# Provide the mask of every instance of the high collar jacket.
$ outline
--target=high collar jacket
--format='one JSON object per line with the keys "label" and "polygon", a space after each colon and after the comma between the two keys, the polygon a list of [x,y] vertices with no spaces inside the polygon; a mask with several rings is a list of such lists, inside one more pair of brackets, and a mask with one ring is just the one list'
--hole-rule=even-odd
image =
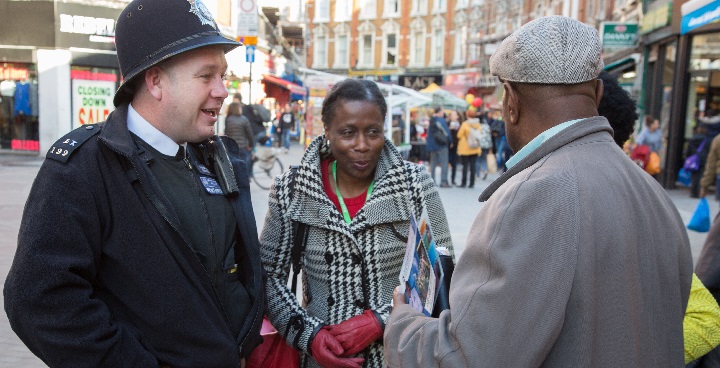
{"label": "high collar jacket", "polygon": [[384,336],[386,363],[393,367],[683,367],[683,322],[691,284],[692,262],[687,233],[678,212],[667,194],[657,182],[629,159],[613,141],[611,127],[605,118],[595,117],[582,120],[551,137],[489,186],[479,198],[485,202],[470,231],[466,247],[454,271],[450,293],[450,307],[436,319],[425,318],[406,305],[399,306],[389,319]]}
{"label": "high collar jacket", "polygon": [[[424,167],[404,161],[390,141],[386,141],[375,171],[375,185],[371,196],[349,225],[328,197],[322,185],[321,160],[331,155],[323,137],[318,137],[308,147],[292,184],[293,177],[290,171],[278,177],[269,197],[269,208],[261,238],[261,249],[263,265],[268,273],[268,316],[273,325],[289,343],[308,353],[310,340],[314,332],[323,325],[337,324],[370,309],[386,320],[391,309],[391,301],[394,288],[399,285],[399,272],[404,257],[411,213],[419,217],[423,208],[427,209],[437,246],[453,249],[444,210],[436,187]],[[300,304],[287,286],[293,240],[293,222],[305,224],[308,228],[308,237],[304,254],[301,259],[304,279],[304,303]],[[376,342],[365,350],[366,367],[382,367],[382,342]],[[316,363],[307,355],[310,367],[317,367]]]}
{"label": "high collar jacket", "polygon": [[[29,196],[23,217],[16,256],[5,285],[5,306],[12,328],[31,350],[49,366],[88,367],[147,367],[165,364],[174,367],[237,367],[257,344],[264,306],[263,272],[259,260],[259,247],[244,163],[231,156],[241,193],[229,199],[234,207],[239,229],[235,248],[238,272],[227,275],[242,283],[254,302],[238,336],[234,336],[224,310],[233,306],[222,306],[208,275],[180,229],[177,215],[151,171],[152,157],[134,142],[127,128],[127,104],[112,112],[104,126],[82,127],[61,139],[51,150],[42,166]],[[77,140],[73,138],[93,128],[101,132]]]}

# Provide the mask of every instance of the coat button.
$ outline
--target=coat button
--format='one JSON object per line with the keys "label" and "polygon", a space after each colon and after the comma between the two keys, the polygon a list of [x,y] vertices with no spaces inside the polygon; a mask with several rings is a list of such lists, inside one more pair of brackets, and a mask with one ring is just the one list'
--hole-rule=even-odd
{"label": "coat button", "polygon": [[302,322],[300,319],[296,319],[293,323],[293,328],[297,330],[299,330],[302,326],[303,323]]}
{"label": "coat button", "polygon": [[364,304],[362,300],[356,300],[355,303],[355,305],[357,308],[364,309]]}
{"label": "coat button", "polygon": [[324,256],[327,264],[332,264],[333,259],[333,255],[328,251],[329,252],[325,252]]}
{"label": "coat button", "polygon": [[328,296],[327,302],[328,306],[333,306],[335,303],[335,301],[333,297],[331,295],[329,298]]}
{"label": "coat button", "polygon": [[352,261],[354,265],[357,265],[361,264],[361,257],[358,255],[357,254],[353,254],[352,257]]}

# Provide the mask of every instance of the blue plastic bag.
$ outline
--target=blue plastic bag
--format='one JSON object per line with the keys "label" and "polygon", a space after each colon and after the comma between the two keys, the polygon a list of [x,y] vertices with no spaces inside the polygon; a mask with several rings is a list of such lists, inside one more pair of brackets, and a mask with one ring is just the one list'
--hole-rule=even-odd
{"label": "blue plastic bag", "polygon": [[708,232],[711,224],[710,219],[710,213],[709,206],[708,202],[706,198],[702,198],[699,202],[691,219],[687,226],[688,229],[693,230],[699,232]]}
{"label": "blue plastic bag", "polygon": [[677,181],[685,186],[689,187],[691,184],[691,175],[692,173],[684,168],[681,168],[678,173],[677,177]]}

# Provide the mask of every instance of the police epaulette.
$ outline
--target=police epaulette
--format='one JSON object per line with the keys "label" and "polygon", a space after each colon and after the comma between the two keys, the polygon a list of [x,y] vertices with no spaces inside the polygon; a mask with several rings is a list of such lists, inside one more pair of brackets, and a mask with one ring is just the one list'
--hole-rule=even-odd
{"label": "police epaulette", "polygon": [[53,145],[48,151],[46,155],[46,159],[52,159],[61,162],[66,163],[75,150],[90,138],[101,130],[102,125],[96,124],[87,124],[89,125],[84,125],[70,132],[53,144]]}

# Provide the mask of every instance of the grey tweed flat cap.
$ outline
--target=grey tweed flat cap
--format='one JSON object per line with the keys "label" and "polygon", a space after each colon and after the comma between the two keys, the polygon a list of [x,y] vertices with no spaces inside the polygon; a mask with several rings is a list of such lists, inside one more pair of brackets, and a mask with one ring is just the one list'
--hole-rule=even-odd
{"label": "grey tweed flat cap", "polygon": [[520,28],[504,40],[490,59],[490,73],[504,80],[521,83],[542,84],[577,84],[597,78],[604,65],[601,54],[601,45],[598,33],[594,28],[571,18],[559,16],[548,16],[531,21]]}

